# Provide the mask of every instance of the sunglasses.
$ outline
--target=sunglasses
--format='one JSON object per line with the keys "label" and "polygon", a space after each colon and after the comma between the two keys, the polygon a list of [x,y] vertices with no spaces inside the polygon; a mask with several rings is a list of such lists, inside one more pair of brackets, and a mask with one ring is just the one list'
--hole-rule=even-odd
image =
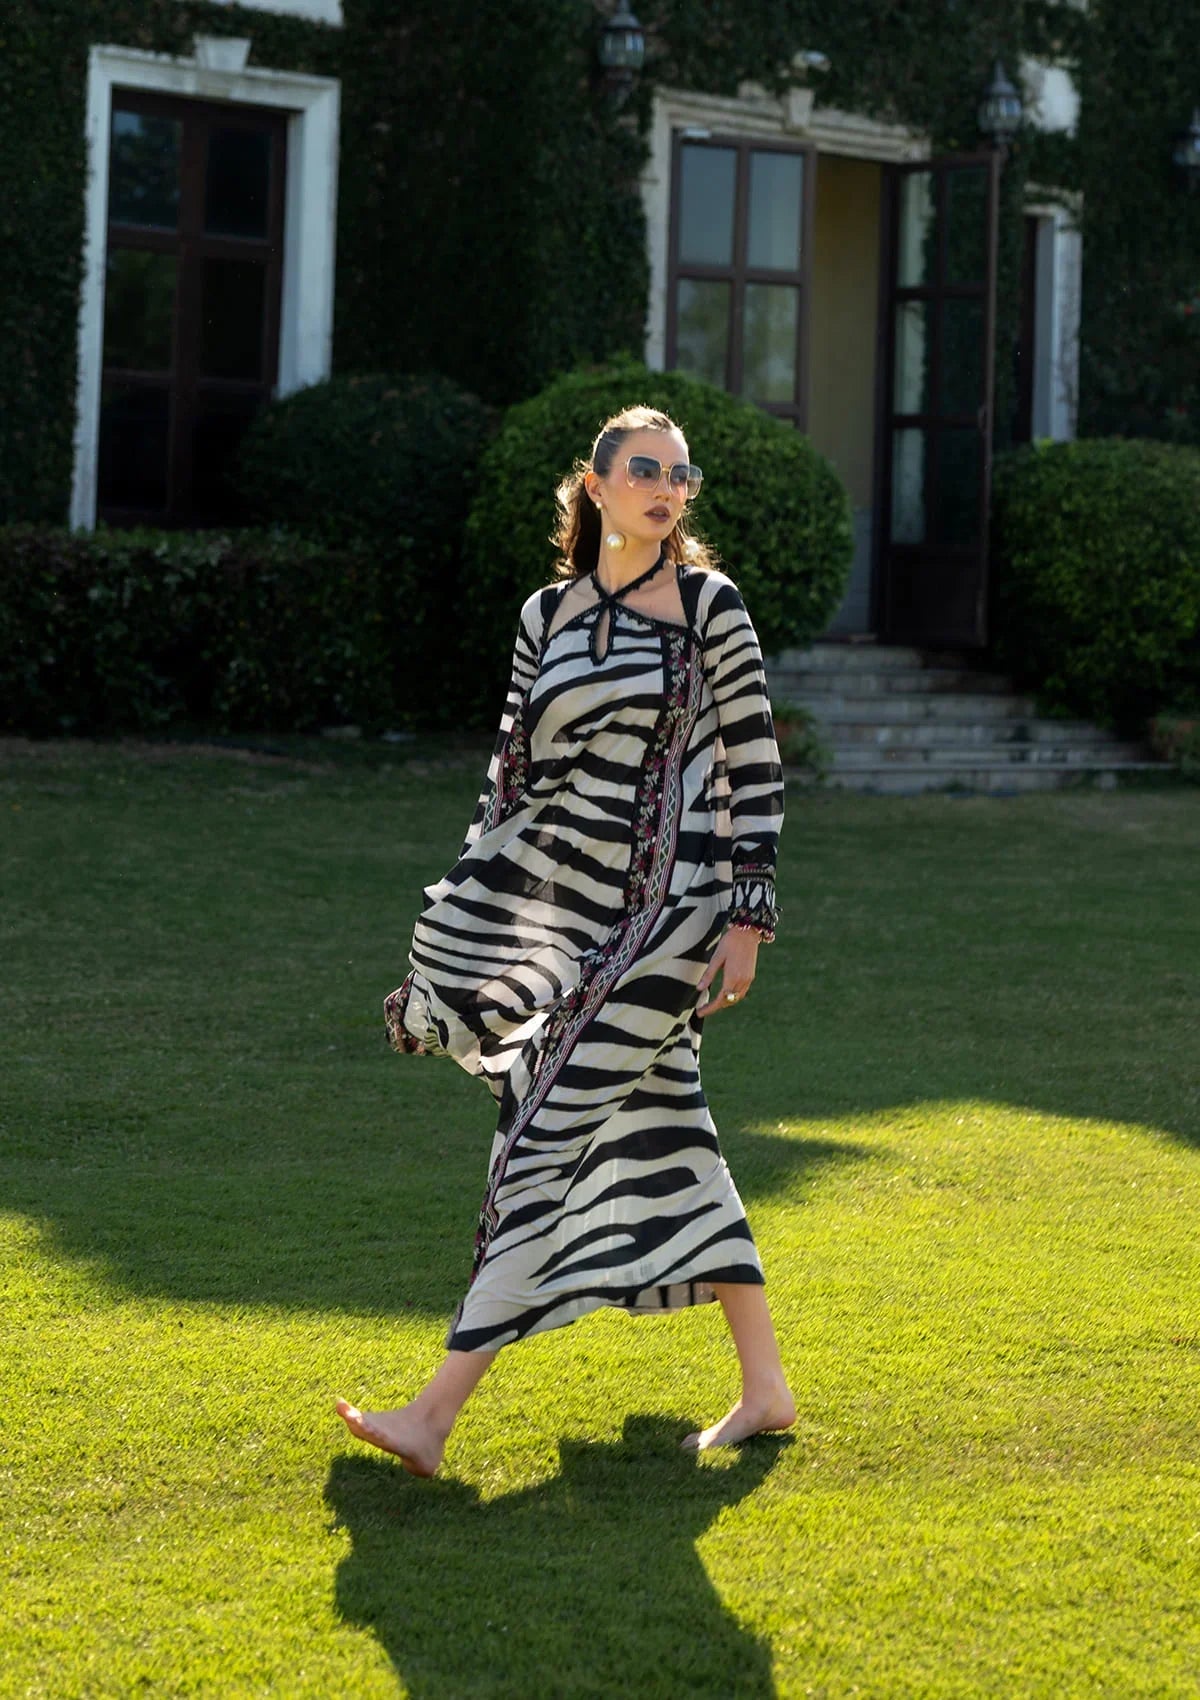
{"label": "sunglasses", "polygon": [[658,460],[646,455],[632,455],[626,461],[626,480],[631,488],[645,492],[657,491],[663,472],[667,473],[670,486],[677,489],[686,486],[687,497],[692,498],[698,495],[703,479],[702,470],[697,466],[687,463],[676,463],[666,468]]}

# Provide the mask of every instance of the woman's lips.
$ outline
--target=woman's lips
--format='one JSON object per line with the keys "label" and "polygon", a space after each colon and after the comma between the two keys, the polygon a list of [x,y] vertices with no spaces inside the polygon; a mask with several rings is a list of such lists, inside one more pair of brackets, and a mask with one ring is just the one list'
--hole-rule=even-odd
{"label": "woman's lips", "polygon": [[663,520],[671,518],[669,512],[661,509],[647,510],[647,517]]}

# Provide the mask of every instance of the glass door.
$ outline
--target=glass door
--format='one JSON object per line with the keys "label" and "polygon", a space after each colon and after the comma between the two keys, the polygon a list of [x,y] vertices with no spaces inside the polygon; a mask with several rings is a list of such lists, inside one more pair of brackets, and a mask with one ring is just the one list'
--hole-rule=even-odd
{"label": "glass door", "polygon": [[987,517],[990,492],[999,160],[996,154],[946,156],[918,165],[889,167],[884,194],[885,275],[883,340],[883,404],[879,508],[881,629],[889,640],[979,647],[987,642]]}

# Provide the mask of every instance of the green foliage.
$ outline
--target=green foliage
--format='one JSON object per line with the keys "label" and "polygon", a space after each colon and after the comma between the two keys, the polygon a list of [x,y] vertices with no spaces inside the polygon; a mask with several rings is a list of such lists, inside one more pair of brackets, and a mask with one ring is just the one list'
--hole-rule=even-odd
{"label": "green foliage", "polygon": [[416,713],[433,722],[454,715],[457,701],[454,655],[461,616],[458,604],[463,533],[478,458],[494,420],[490,409],[448,379],[433,374],[343,376],[306,388],[264,409],[241,442],[234,477],[252,522],[284,525],[335,545],[358,544],[375,562],[400,693]]}
{"label": "green foliage", "polygon": [[1200,710],[1186,713],[1163,712],[1153,717],[1149,728],[1151,744],[1157,755],[1176,764],[1184,776],[1195,781],[1200,781]]}
{"label": "green foliage", "polygon": [[469,646],[479,659],[491,706],[503,697],[517,608],[526,594],[553,578],[557,555],[549,536],[556,522],[555,487],[577,458],[587,455],[604,419],[630,404],[643,403],[664,410],[678,423],[706,477],[701,494],[692,507],[693,529],[714,548],[743,592],[766,653],[808,641],[824,628],[844,591],[853,546],[847,494],[829,463],[797,431],[723,391],[679,373],[655,372],[627,358],[563,375],[540,394],[512,408],[482,459],[476,499],[468,520]]}
{"label": "green foliage", "polygon": [[597,9],[587,0],[517,0],[487,9],[470,0],[347,0],[343,29],[202,0],[10,0],[0,27],[0,245],[0,520],[63,521],[71,482],[84,190],[86,55],[94,41],[187,57],[195,31],[251,36],[251,63],[338,78],[341,90],[334,370],[439,370],[497,406],[534,394],[557,372],[642,345],[649,287],[644,218],[638,189],[655,89],[664,85],[731,94],[748,78],[779,92],[793,83],[792,54],[816,46],[830,57],[829,71],[810,75],[820,104],[908,124],[942,150],[976,149],[975,105],[998,53],[1013,73],[1022,55],[1052,56],[1076,75],[1083,101],[1077,135],[1022,130],[1002,172],[994,432],[1002,446],[1012,431],[1024,193],[1080,193],[1085,247],[1080,423],[1086,435],[1120,432],[1200,441],[1200,345],[1185,309],[1200,289],[1200,198],[1181,193],[1169,164],[1171,140],[1195,106],[1193,69],[1200,0],[1093,0],[1086,11],[1047,0],[829,5],[819,0],[644,0],[648,63],[624,121],[600,95],[594,67]]}
{"label": "green foliage", "polygon": [[1183,693],[1200,689],[1200,452],[1151,441],[1097,439],[1068,443],[1040,442],[1000,458],[995,469],[993,542],[999,586],[996,647],[1001,658],[1019,678],[1036,685],[1048,705],[1117,725],[1133,725]]}
{"label": "green foliage", "polygon": [[459,531],[465,522],[473,472],[489,426],[489,410],[449,380],[432,374],[340,376],[301,390],[263,409],[242,439],[233,475],[252,523],[285,525],[332,542],[355,540],[387,548],[397,557],[411,555],[434,571],[457,556]]}
{"label": "green foliage", "polygon": [[153,731],[185,726],[225,731],[308,729],[332,722],[354,722],[374,730],[393,724],[397,713],[383,576],[368,554],[283,533],[198,534],[103,530],[73,534],[50,528],[0,527],[0,729],[35,734]]}
{"label": "green foliage", "polygon": [[782,762],[785,768],[796,769],[814,779],[823,779],[831,766],[832,753],[822,734],[817,716],[806,706],[788,701],[772,702],[772,717]]}

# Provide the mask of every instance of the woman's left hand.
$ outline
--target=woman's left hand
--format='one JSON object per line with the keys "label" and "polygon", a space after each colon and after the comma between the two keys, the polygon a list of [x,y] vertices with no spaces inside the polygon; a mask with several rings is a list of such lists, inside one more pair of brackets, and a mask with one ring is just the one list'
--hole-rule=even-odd
{"label": "woman's left hand", "polygon": [[697,1008],[696,1014],[704,1018],[712,1013],[733,1007],[744,998],[754,980],[760,939],[759,933],[751,928],[730,927],[721,938],[708,967],[698,984],[698,991],[706,993],[720,974],[720,989],[708,1002]]}

